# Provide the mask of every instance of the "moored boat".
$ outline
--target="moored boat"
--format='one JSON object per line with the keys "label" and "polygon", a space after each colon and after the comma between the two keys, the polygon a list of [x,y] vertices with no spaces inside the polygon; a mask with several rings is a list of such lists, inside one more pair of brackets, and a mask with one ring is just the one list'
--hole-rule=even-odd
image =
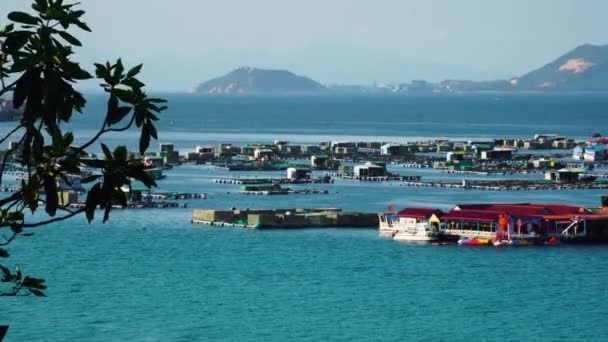
{"label": "moored boat", "polygon": [[432,242],[441,240],[441,233],[439,229],[439,220],[438,216],[441,212],[440,210],[428,208],[407,208],[397,213],[389,213],[379,214],[379,223],[380,221],[379,232],[380,236],[393,237],[394,240],[400,241],[423,242]]}

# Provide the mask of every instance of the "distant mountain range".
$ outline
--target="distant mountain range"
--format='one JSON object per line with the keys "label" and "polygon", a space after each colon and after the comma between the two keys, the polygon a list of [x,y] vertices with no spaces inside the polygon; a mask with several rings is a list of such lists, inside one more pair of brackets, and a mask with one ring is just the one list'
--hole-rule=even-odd
{"label": "distant mountain range", "polygon": [[593,45],[582,45],[540,68],[509,80],[484,81],[454,80],[447,80],[437,83],[418,81],[394,85],[375,85],[371,87],[361,86],[337,86],[327,87],[309,78],[296,75],[292,72],[281,70],[269,70],[247,67],[242,67],[231,72],[224,76],[213,79],[199,85],[196,89],[196,93],[213,94],[288,93],[322,93],[335,92],[364,93],[375,92],[412,92],[416,91],[449,92],[510,91],[608,91],[608,45],[601,46]]}

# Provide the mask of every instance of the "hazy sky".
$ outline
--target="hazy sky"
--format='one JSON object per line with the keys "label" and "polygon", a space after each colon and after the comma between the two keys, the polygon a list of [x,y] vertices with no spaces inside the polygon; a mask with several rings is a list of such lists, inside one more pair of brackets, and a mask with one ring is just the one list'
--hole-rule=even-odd
{"label": "hazy sky", "polygon": [[[288,69],[311,77],[323,83],[359,83],[407,81],[420,78],[432,80],[452,78],[489,79],[519,75],[544,64],[582,43],[608,44],[608,0],[351,0],[214,0],[82,0],[87,20],[94,32],[90,34],[79,34],[86,47],[79,50],[79,58],[88,63],[122,56],[129,63],[144,62],[146,83],[154,90],[183,91],[211,77],[218,76],[242,65]],[[29,0],[0,0],[0,11],[4,19],[9,10],[29,8]]]}

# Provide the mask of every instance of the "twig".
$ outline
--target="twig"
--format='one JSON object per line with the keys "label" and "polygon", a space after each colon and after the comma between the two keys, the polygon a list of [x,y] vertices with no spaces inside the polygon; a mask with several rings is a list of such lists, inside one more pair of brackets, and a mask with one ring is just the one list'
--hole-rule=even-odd
{"label": "twig", "polygon": [[18,234],[19,233],[13,232],[12,236],[9,238],[5,238],[7,237],[3,235],[5,242],[0,243],[0,246],[5,246],[9,244]]}
{"label": "twig", "polygon": [[21,124],[17,126],[1,139],[0,140],[0,144],[2,144],[13,134],[21,128],[25,127],[24,126],[24,124]]}
{"label": "twig", "polygon": [[22,226],[25,228],[34,228],[56,222],[62,221],[68,219],[85,211],[87,209],[85,208],[79,208],[78,210],[71,212],[71,213],[64,216],[47,220],[38,222],[37,223],[25,224]]}

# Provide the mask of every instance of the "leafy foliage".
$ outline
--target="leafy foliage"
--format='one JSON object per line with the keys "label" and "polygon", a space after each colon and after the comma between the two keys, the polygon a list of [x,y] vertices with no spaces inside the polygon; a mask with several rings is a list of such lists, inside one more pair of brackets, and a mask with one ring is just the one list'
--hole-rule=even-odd
{"label": "leafy foliage", "polygon": [[[12,23],[0,28],[0,96],[11,94],[14,108],[23,108],[23,117],[17,126],[0,140],[0,144],[12,137],[20,137],[12,147],[3,153],[0,166],[0,187],[2,183],[2,174],[11,162],[16,162],[28,175],[17,192],[0,200],[0,229],[8,232],[0,246],[6,246],[18,236],[32,236],[27,230],[70,218],[84,212],[89,222],[94,219],[97,207],[103,210],[103,222],[108,220],[113,205],[127,206],[121,187],[136,179],[149,187],[156,186],[155,181],[146,173],[141,159],[129,159],[126,146],[117,146],[112,150],[102,143],[103,159],[92,158],[87,150],[106,133],[125,131],[133,127],[140,131],[139,153],[145,153],[152,139],[158,139],[155,124],[159,114],[167,108],[163,99],[149,97],[144,91],[145,84],[138,79],[142,64],[127,69],[120,58],[114,62],[96,63],[94,76],[72,59],[74,48],[83,45],[71,32],[75,29],[91,32],[82,18],[85,12],[76,8],[78,4],[64,4],[64,0],[34,0],[32,6],[33,14],[22,12],[10,12],[7,17]],[[87,101],[74,86],[78,81],[98,78],[108,98],[106,115],[97,134],[81,146],[74,146],[74,133],[62,129],[75,113],[82,113]],[[72,210],[60,205],[58,181],[69,182],[69,175],[81,175],[84,167],[95,171],[82,182],[93,183],[87,195],[85,208]],[[1,282],[13,284],[11,290],[0,295],[31,294],[43,297],[46,286],[43,279],[22,275],[18,266],[13,274],[6,266],[0,266],[2,273]],[[24,215],[25,211],[37,212],[39,204],[43,204],[48,219],[31,223]],[[0,248],[0,259],[9,257],[8,249]]]}

